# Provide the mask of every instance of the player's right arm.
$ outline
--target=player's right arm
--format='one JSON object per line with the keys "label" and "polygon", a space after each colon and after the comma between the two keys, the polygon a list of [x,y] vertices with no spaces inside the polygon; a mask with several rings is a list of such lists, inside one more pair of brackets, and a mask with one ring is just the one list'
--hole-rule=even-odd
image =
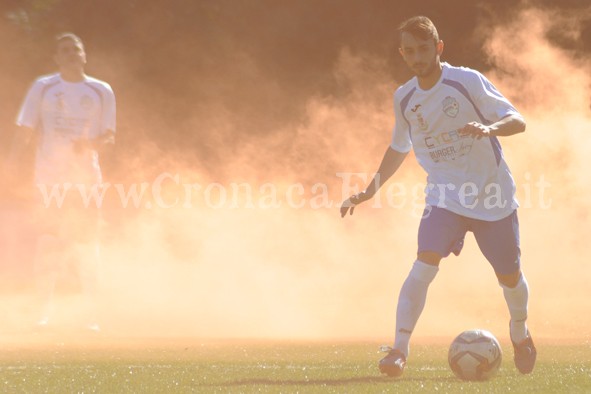
{"label": "player's right arm", "polygon": [[405,91],[401,88],[395,93],[395,116],[396,124],[394,128],[392,142],[386,151],[379,167],[373,179],[365,190],[352,196],[343,202],[340,209],[341,217],[344,217],[349,211],[352,216],[355,206],[372,198],[377,192],[383,184],[387,182],[390,178],[398,169],[406,157],[412,146],[408,122],[403,121],[402,109],[400,103],[400,98]]}
{"label": "player's right arm", "polygon": [[408,152],[401,152],[394,149],[390,146],[386,151],[379,167],[373,179],[366,189],[366,190],[352,196],[343,203],[340,210],[341,217],[345,216],[349,210],[352,216],[355,206],[372,198],[383,184],[395,173],[407,156]]}
{"label": "player's right arm", "polygon": [[14,136],[12,141],[8,158],[9,161],[18,161],[29,144],[33,138],[35,132],[33,128],[25,126],[20,126]]}
{"label": "player's right arm", "polygon": [[14,135],[11,143],[10,148],[2,167],[2,171],[4,179],[9,187],[10,188],[14,187],[20,176],[21,159],[23,156],[25,151],[30,143],[35,132],[34,130],[28,127],[20,127]]}
{"label": "player's right arm", "polygon": [[24,152],[32,140],[36,132],[35,127],[39,121],[40,112],[42,83],[38,79],[31,87],[28,92],[19,112],[16,123],[18,127],[13,137],[10,148],[4,166],[4,176],[10,181],[16,177],[21,158]]}
{"label": "player's right arm", "polygon": [[356,205],[357,205],[372,198],[387,180],[391,178],[407,156],[408,152],[400,152],[389,146],[373,179],[365,190],[352,196],[345,200],[341,206],[341,217],[345,217],[349,209],[352,216]]}

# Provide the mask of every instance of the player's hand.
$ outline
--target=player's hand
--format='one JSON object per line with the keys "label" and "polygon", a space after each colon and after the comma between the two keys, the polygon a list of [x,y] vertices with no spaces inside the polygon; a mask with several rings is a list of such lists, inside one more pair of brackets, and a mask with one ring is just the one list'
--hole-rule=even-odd
{"label": "player's hand", "polygon": [[492,136],[490,127],[477,122],[471,122],[459,129],[460,135],[471,135],[477,139],[480,139],[484,137],[490,137]]}
{"label": "player's hand", "polygon": [[342,203],[340,210],[341,217],[345,217],[345,216],[349,210],[350,214],[352,216],[355,206],[372,198],[372,195],[364,191],[353,195]]}

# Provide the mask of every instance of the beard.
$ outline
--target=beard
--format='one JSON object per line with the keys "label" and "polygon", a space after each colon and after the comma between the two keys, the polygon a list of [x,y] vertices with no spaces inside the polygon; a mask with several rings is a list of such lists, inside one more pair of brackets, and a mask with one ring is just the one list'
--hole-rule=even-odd
{"label": "beard", "polygon": [[435,57],[430,63],[418,63],[414,64],[410,67],[414,74],[418,77],[427,77],[433,73],[436,69],[437,62]]}
{"label": "beard", "polygon": [[415,75],[422,78],[427,77],[432,74],[435,70],[436,62],[431,62],[433,63],[425,64],[414,64],[411,68]]}

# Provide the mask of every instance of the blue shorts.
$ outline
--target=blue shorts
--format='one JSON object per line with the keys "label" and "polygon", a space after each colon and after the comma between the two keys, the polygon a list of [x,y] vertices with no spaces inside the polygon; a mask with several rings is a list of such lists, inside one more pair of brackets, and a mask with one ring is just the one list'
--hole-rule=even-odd
{"label": "blue shorts", "polygon": [[427,206],[420,223],[418,237],[418,253],[430,251],[439,253],[442,257],[446,257],[453,252],[456,256],[460,253],[464,243],[465,234],[469,231],[473,232],[474,236],[481,251],[492,266],[495,272],[499,274],[511,274],[520,268],[519,225],[516,209],[510,216],[497,221],[485,221],[462,216],[442,208]]}

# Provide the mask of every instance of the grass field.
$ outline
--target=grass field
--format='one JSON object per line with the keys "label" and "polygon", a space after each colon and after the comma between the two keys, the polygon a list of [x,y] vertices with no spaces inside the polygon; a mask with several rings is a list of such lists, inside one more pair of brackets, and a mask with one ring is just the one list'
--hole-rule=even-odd
{"label": "grass field", "polygon": [[369,341],[320,342],[316,341],[269,341],[213,340],[201,341],[193,339],[156,340],[89,338],[67,338],[35,338],[31,341],[14,341],[4,338],[0,357],[0,391],[8,393],[221,393],[380,393],[384,392],[405,393],[591,393],[591,343],[584,341],[574,344],[563,345],[538,343],[539,354],[536,368],[531,375],[521,376],[513,366],[511,349],[509,343],[502,343],[504,353],[501,369],[494,379],[484,382],[464,382],[455,378],[447,364],[447,345],[444,340],[415,345],[404,376],[400,379],[392,379],[380,376],[375,365],[382,355],[378,351],[380,343]]}

